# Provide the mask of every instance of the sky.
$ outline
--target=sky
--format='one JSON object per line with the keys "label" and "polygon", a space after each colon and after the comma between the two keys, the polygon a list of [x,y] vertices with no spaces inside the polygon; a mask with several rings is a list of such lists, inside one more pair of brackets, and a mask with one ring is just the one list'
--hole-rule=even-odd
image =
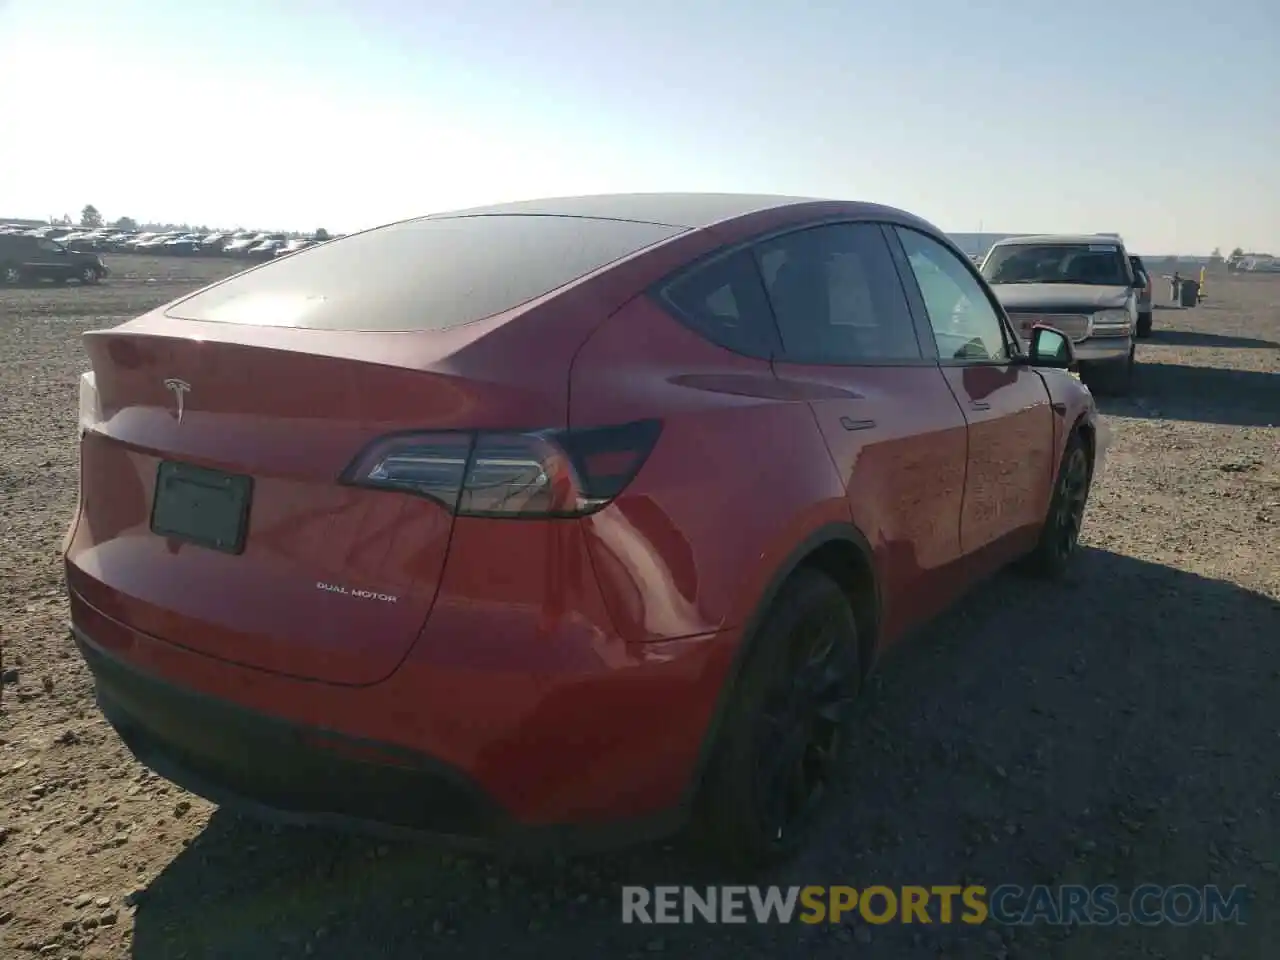
{"label": "sky", "polygon": [[0,217],[58,217],[92,203],[107,217],[264,229],[345,232],[407,217],[504,200],[594,193],[681,190],[771,193],[878,201],[909,210],[952,232],[1118,232],[1138,252],[1207,253],[1215,247],[1280,252],[1280,11],[1267,2],[966,0],[804,2],[687,0],[218,0],[0,0]]}

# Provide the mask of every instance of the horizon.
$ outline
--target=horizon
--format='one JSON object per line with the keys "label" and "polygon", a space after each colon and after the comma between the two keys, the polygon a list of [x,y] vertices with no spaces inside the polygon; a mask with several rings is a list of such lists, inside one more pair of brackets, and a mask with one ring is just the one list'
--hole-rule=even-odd
{"label": "horizon", "polygon": [[[37,217],[93,202],[109,223],[124,215],[139,221],[276,225],[268,230],[349,232],[408,217],[516,199],[598,193],[682,190],[787,194],[871,200],[912,211],[951,233],[985,232],[984,224],[1001,223],[1011,232],[1120,232],[1134,249],[1280,249],[1280,190],[1252,187],[1280,151],[1280,126],[1265,123],[1280,85],[1280,24],[1258,0],[1204,13],[1192,0],[1031,10],[1007,0],[975,14],[934,0],[868,17],[855,7],[798,13],[706,0],[683,5],[657,0],[642,8],[565,11],[502,0],[481,0],[444,18],[404,0],[334,0],[307,8],[229,0],[216,8],[178,7],[155,0],[121,0],[114,4],[9,0],[0,9],[0,98],[11,142],[48,146],[7,152],[0,164],[0,209]],[[1163,23],[1197,23],[1195,49],[1157,42]],[[92,110],[49,110],[49,96],[70,101],[88,88]],[[25,96],[35,75],[46,85],[40,98]]]}
{"label": "horizon", "polygon": [[[139,220],[135,222],[137,232],[187,231],[211,235],[221,233],[284,233],[294,236],[313,236],[321,230],[335,239],[347,236],[349,232],[332,230],[323,226],[306,230],[234,226],[212,227],[206,224],[198,225],[188,222]],[[1053,231],[984,231],[980,233],[961,231],[944,231],[966,255],[982,254],[995,242],[1008,237],[1047,234]],[[73,217],[70,225],[61,218],[44,219],[0,216],[0,226],[32,224],[33,229],[40,226],[70,227],[74,231],[100,229],[107,230],[120,229],[105,219],[101,227],[90,227],[78,222]],[[1126,245],[1128,252],[1148,259],[1211,260],[1215,254],[1225,260],[1232,251],[1223,252],[1220,247],[1208,253],[1186,252],[1144,252]],[[1243,256],[1271,258],[1279,256],[1268,251],[1244,250]],[[378,224],[364,229],[375,229],[388,224]]]}

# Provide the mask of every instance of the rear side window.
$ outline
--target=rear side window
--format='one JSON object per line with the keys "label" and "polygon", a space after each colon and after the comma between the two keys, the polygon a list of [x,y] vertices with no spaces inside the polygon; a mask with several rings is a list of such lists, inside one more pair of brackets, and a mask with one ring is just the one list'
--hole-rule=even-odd
{"label": "rear side window", "polygon": [[878,223],[845,223],[809,228],[761,242],[757,248],[760,267],[788,358],[797,363],[841,365],[845,364],[911,362],[922,357],[910,309],[890,251]]}
{"label": "rear side window", "polygon": [[697,267],[679,276],[661,291],[660,298],[693,330],[712,342],[739,354],[766,359],[776,354],[776,329],[756,265],[749,250],[741,250]]}
{"label": "rear side window", "polygon": [[240,274],[175,304],[167,314],[181,319],[327,330],[372,331],[414,331],[441,330],[489,317],[545,295],[612,262],[684,231],[683,227],[629,221],[544,215],[478,215],[421,219],[395,224],[314,246],[261,268]]}

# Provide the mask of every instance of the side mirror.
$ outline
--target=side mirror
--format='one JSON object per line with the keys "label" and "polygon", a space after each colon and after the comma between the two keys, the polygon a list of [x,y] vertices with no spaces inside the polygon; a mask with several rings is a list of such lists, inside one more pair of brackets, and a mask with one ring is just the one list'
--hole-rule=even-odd
{"label": "side mirror", "polygon": [[1148,286],[1148,280],[1143,274],[1135,274],[1134,280],[1131,286],[1135,289],[1143,290]]}
{"label": "side mirror", "polygon": [[1048,325],[1034,324],[1031,332],[1029,354],[1030,363],[1034,366],[1071,370],[1076,366],[1076,358],[1072,342],[1064,333]]}

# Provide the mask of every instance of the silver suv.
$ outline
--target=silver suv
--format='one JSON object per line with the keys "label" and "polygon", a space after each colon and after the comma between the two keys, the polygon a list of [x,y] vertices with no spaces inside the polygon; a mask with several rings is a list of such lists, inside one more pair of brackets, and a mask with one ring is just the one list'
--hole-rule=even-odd
{"label": "silver suv", "polygon": [[1120,395],[1131,391],[1139,313],[1139,291],[1146,286],[1147,277],[1136,275],[1120,237],[1093,235],[1017,236],[995,243],[984,259],[980,271],[1004,307],[1015,328],[1025,339],[1036,322],[1051,325],[1072,339],[1082,378],[1089,384]]}

